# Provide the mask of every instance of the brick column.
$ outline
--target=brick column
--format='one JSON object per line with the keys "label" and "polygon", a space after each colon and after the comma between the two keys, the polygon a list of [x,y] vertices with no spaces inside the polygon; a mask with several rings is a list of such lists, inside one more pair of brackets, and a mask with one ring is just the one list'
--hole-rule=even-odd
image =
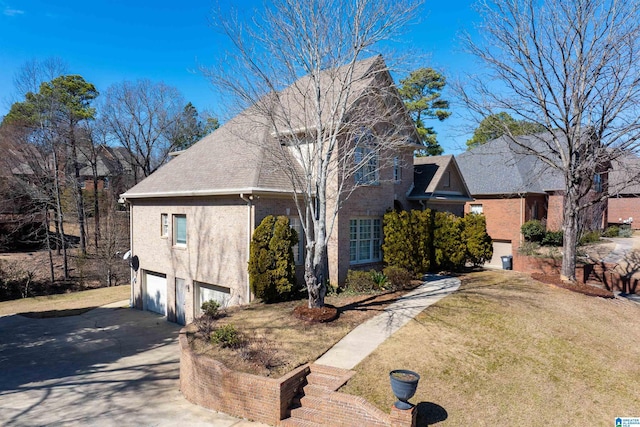
{"label": "brick column", "polygon": [[416,427],[417,408],[418,407],[414,406],[410,409],[406,410],[402,410],[395,407],[395,405],[392,405],[390,415],[390,421],[391,427]]}

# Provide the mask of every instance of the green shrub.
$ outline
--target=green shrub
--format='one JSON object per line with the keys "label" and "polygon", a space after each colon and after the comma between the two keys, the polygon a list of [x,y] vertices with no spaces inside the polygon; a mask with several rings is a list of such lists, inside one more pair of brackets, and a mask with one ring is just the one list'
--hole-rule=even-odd
{"label": "green shrub", "polygon": [[586,245],[584,244],[594,243],[599,241],[601,236],[600,231],[596,230],[592,230],[585,233],[580,237],[579,242],[580,245]]}
{"label": "green shrub", "polygon": [[466,246],[466,253],[467,261],[475,265],[481,265],[492,258],[493,254],[493,246],[491,237],[487,234],[486,227],[486,220],[484,215],[476,214],[467,214],[462,220],[462,239]]}
{"label": "green shrub", "polygon": [[375,284],[377,290],[385,288],[388,281],[388,279],[386,275],[382,272],[377,271],[375,270],[371,270],[370,272],[372,280]]}
{"label": "green shrub", "polygon": [[543,239],[542,240],[541,244],[545,246],[551,246],[558,247],[563,245],[563,231],[547,231]]}
{"label": "green shrub", "polygon": [[237,330],[232,324],[228,324],[216,329],[215,329],[211,335],[211,342],[224,348],[235,348],[240,346],[242,342],[242,338],[240,333]]}
{"label": "green shrub", "polygon": [[620,228],[618,236],[620,237],[629,238],[633,236],[633,231],[629,225],[625,225]]}
{"label": "green shrub", "polygon": [[221,307],[220,303],[212,299],[202,303],[201,308],[203,311],[203,315],[210,317],[215,319],[221,317],[222,313],[221,314],[220,307]]}
{"label": "green shrub", "polygon": [[441,270],[455,271],[461,269],[465,265],[467,247],[462,238],[463,219],[447,212],[435,212],[434,236],[433,240],[434,246],[435,262],[438,269]]}
{"label": "green shrub", "polygon": [[298,243],[298,237],[296,231],[290,227],[289,220],[286,216],[275,217],[270,215],[265,218],[256,229],[252,237],[248,269],[251,289],[257,297],[268,303],[286,300],[295,292],[295,262],[292,248]]}
{"label": "green shrub", "polygon": [[614,237],[618,237],[620,233],[620,227],[619,227],[615,225],[607,227],[603,233],[603,237],[610,237],[608,238]]}
{"label": "green shrub", "polygon": [[530,220],[521,225],[521,231],[526,241],[537,242],[541,242],[545,235],[546,230],[543,224],[538,220]]}
{"label": "green shrub", "polygon": [[383,269],[383,273],[387,278],[389,287],[393,290],[397,290],[402,289],[406,286],[410,284],[411,280],[416,276],[413,275],[407,270],[403,268],[394,266],[388,266]]}
{"label": "green shrub", "polygon": [[379,289],[374,281],[372,273],[370,272],[358,270],[349,270],[347,273],[347,278],[345,282],[345,291],[349,292],[360,293],[365,293],[375,291]]}
{"label": "green shrub", "polygon": [[432,212],[428,209],[424,211],[413,210],[409,212],[405,211],[399,212],[388,212],[383,218],[384,238],[382,247],[384,256],[384,261],[387,265],[402,268],[414,273],[421,273],[429,271],[432,254],[432,225],[433,219]]}

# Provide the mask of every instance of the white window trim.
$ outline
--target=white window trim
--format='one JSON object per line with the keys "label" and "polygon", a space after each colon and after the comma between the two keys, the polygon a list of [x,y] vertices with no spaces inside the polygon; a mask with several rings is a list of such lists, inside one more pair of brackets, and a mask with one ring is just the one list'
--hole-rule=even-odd
{"label": "white window trim", "polygon": [[[186,214],[172,214],[173,237],[173,245],[176,247],[186,247],[188,240],[188,230],[187,223]],[[178,229],[177,224],[177,220],[180,218],[184,218],[185,222],[185,239],[184,243],[182,242],[178,242],[177,229]]]}
{"label": "white window trim", "polygon": [[161,234],[160,236],[164,238],[168,238],[169,234],[169,215],[166,213],[161,213]]}
{"label": "white window trim", "polygon": [[[382,242],[382,220],[378,217],[355,217],[350,219],[349,224],[349,251],[350,265],[373,263],[382,261],[382,252],[381,248]],[[361,221],[371,220],[370,238],[364,239],[360,237],[361,229]],[[371,241],[368,258],[360,258],[360,243],[366,241]],[[356,224],[356,239],[352,240],[352,232],[351,228],[355,220]],[[355,241],[355,259],[353,259],[352,244]],[[376,239],[376,227],[378,232],[378,236]],[[374,255],[377,251],[377,257]]]}
{"label": "white window trim", "polygon": [[400,164],[400,158],[396,156],[396,157],[393,158],[393,166],[394,180],[397,184],[398,183],[402,181],[402,168]]}
{"label": "white window trim", "polygon": [[294,258],[296,266],[304,264],[304,232],[301,223],[300,219],[297,217],[289,217],[290,222],[290,226],[298,233],[298,242],[293,248]]}
{"label": "white window trim", "polygon": [[[470,213],[477,214],[483,214],[483,204],[471,204],[470,207]],[[479,207],[479,212],[478,210]]]}

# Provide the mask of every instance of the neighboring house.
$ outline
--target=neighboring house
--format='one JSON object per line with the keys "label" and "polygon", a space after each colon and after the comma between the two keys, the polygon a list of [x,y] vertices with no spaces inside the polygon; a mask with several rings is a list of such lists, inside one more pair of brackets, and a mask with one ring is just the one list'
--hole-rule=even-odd
{"label": "neighboring house", "polygon": [[[522,225],[527,221],[535,219],[545,222],[548,230],[560,230],[562,226],[564,179],[559,171],[546,165],[535,156],[524,152],[522,148],[507,137],[503,136],[479,146],[458,156],[457,161],[465,181],[474,200],[466,204],[465,212],[485,214],[488,234],[493,238],[494,254],[489,264],[495,266],[501,266],[501,256],[514,255],[514,269],[517,269],[517,250],[523,240],[520,230]],[[583,221],[588,228],[601,228],[605,218],[606,202],[597,204],[585,213]],[[520,143],[533,147],[542,145],[551,135],[540,134],[535,136],[522,136],[518,137]],[[607,179],[607,169],[605,165],[601,174],[597,175],[594,184],[593,195],[597,197],[601,192],[606,191]]]}
{"label": "neighboring house", "polygon": [[422,209],[429,209],[450,212],[458,216],[463,216],[465,204],[473,200],[461,173],[455,158],[451,155],[423,157],[414,157],[414,184],[408,197],[409,201],[417,202]]}
{"label": "neighboring house", "polygon": [[97,183],[98,191],[109,191],[116,195],[118,195],[134,184],[134,177],[132,166],[131,155],[127,149],[123,147],[112,147],[105,145],[99,145],[93,150],[88,147],[81,147],[78,151],[78,162],[80,166],[80,184],[82,188],[88,191],[92,191],[94,185],[93,181],[94,165],[97,178]]}
{"label": "neighboring house", "polygon": [[[277,165],[283,158],[292,164],[300,164],[287,146],[287,133],[277,133],[256,108],[249,108],[183,152],[121,196],[130,204],[131,249],[140,266],[132,287],[134,307],[165,314],[169,320],[185,324],[199,314],[202,301],[215,299],[226,304],[246,304],[252,300],[247,270],[250,240],[254,229],[267,215],[287,215],[296,231],[301,231],[290,179]],[[406,142],[405,148],[393,153],[393,163],[379,163],[375,156],[357,164],[350,184],[356,187],[346,199],[329,201],[342,204],[329,241],[328,253],[331,284],[343,283],[349,268],[369,268],[381,263],[382,217],[388,210],[411,205],[407,197],[413,182],[413,151],[420,146]],[[356,107],[377,87],[393,88],[393,105],[402,113],[403,123],[385,121],[382,113],[379,122],[406,130],[406,141],[417,141],[414,127],[395,91],[392,80],[380,56],[358,62],[355,70],[351,109]],[[301,92],[287,88],[279,94],[279,98],[291,100],[286,105],[301,105]],[[295,254],[299,276],[302,271],[303,245],[299,244]],[[330,88],[333,84],[328,75],[335,79],[343,78],[341,68],[323,76]],[[353,149],[356,142],[343,140],[338,150]],[[295,132],[303,136],[314,130],[294,126]],[[328,190],[337,189],[338,177],[332,175]],[[355,145],[354,156],[355,162],[365,154]],[[284,115],[294,116],[301,112],[292,110]]]}
{"label": "neighboring house", "polygon": [[634,155],[629,155],[614,161],[612,165],[612,169],[609,174],[609,192],[610,196],[608,202],[608,223],[618,225],[628,224],[634,229],[640,229],[640,159]]}

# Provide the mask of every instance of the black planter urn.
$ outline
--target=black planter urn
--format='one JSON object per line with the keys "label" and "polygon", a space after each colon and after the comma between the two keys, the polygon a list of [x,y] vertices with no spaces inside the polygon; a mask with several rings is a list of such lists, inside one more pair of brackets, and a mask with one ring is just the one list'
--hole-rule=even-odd
{"label": "black planter urn", "polygon": [[394,370],[390,372],[390,379],[392,391],[398,400],[394,403],[394,406],[399,409],[404,410],[410,409],[414,406],[407,401],[415,394],[420,376],[416,373],[412,371],[399,369],[400,370]]}

